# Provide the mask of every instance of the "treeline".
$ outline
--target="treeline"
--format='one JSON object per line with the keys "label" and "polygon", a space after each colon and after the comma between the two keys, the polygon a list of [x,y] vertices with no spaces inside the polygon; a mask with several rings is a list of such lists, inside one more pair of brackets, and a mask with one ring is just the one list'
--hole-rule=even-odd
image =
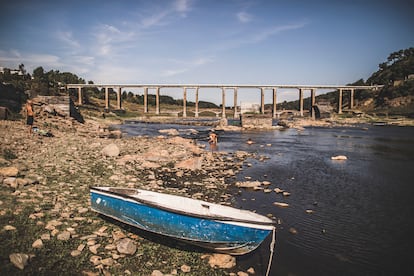
{"label": "treeline", "polygon": [[[34,69],[32,75],[25,70],[24,64],[20,64],[18,69],[3,68],[2,72],[0,72],[0,105],[4,105],[9,107],[13,106],[13,110],[28,98],[40,95],[52,96],[66,94],[65,88],[67,84],[86,84],[85,80],[70,72],[61,72],[58,70],[51,70],[46,72],[41,66]],[[86,87],[83,94],[83,103],[92,104],[91,98],[104,99],[105,95],[104,91],[100,90],[96,87]],[[129,91],[122,92],[122,100],[143,105],[144,99],[143,95],[137,95]],[[179,105],[183,105],[183,100],[176,100],[169,96],[160,95],[160,104]],[[202,108],[217,108],[217,105],[209,102],[200,101],[198,105]],[[69,93],[73,100],[77,101],[78,93],[72,88]],[[155,105],[155,95],[148,95],[148,105]],[[116,95],[110,92],[110,99],[116,99]],[[187,106],[194,106],[195,102],[187,102]],[[94,84],[93,81],[88,81],[87,84]],[[10,99],[12,99],[13,104],[10,104]]]}

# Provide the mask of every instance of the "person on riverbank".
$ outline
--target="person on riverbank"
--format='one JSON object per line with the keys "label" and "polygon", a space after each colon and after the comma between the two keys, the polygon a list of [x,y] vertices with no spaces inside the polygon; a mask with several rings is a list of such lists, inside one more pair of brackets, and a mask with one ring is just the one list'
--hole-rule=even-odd
{"label": "person on riverbank", "polygon": [[209,139],[208,143],[211,145],[212,144],[216,145],[218,142],[218,137],[216,133],[212,132],[209,135]]}
{"label": "person on riverbank", "polygon": [[28,126],[29,136],[31,136],[33,132],[34,116],[33,102],[29,99],[29,101],[28,99],[25,106],[26,116],[26,123]]}

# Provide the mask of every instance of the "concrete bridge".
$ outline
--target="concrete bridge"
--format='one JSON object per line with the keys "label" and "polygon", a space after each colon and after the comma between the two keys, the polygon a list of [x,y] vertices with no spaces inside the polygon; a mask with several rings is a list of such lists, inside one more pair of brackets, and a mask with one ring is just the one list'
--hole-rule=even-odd
{"label": "concrete bridge", "polygon": [[[182,116],[187,118],[187,94],[190,89],[195,92],[195,105],[194,116],[198,117],[200,113],[199,106],[199,90],[212,88],[221,89],[222,97],[222,108],[221,114],[224,119],[226,116],[226,109],[225,96],[227,91],[232,90],[234,97],[233,106],[234,118],[238,118],[237,97],[238,89],[249,89],[256,90],[261,96],[261,114],[264,114],[265,110],[264,97],[265,91],[270,90],[273,96],[272,111],[273,118],[276,118],[278,114],[276,107],[277,103],[277,89],[290,89],[299,93],[299,113],[303,118],[304,110],[304,91],[310,91],[311,95],[311,106],[316,105],[316,92],[318,89],[329,90],[337,90],[339,94],[338,107],[338,113],[341,114],[343,106],[343,93],[348,90],[349,100],[349,109],[353,109],[354,105],[354,94],[355,90],[376,90],[382,87],[378,85],[370,86],[356,86],[334,85],[249,85],[227,84],[68,84],[65,89],[77,89],[78,95],[78,105],[82,105],[82,89],[89,87],[103,88],[105,91],[105,108],[109,111],[109,89],[116,91],[117,99],[117,109],[122,109],[122,101],[121,97],[123,88],[139,88],[144,90],[144,113],[148,113],[148,89],[155,89],[156,95],[156,108],[155,113],[160,115],[160,104],[159,102],[161,89],[169,89],[176,88],[183,89],[183,103]],[[311,118],[316,117],[313,107],[310,113]]]}

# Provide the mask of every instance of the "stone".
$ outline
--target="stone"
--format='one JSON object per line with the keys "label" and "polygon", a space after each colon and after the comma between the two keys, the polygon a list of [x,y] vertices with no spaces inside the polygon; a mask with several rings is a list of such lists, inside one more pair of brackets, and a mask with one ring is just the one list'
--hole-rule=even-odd
{"label": "stone", "polygon": [[102,259],[101,262],[103,265],[108,266],[112,266],[114,264],[114,260],[111,258],[104,258],[106,259]]}
{"label": "stone", "polygon": [[90,257],[90,262],[95,266],[101,264],[101,262],[102,258],[100,256],[94,255]]}
{"label": "stone", "polygon": [[298,234],[298,232],[295,228],[291,227],[290,229],[289,227],[289,233],[293,234],[294,235]]}
{"label": "stone", "polygon": [[261,186],[261,182],[259,181],[246,181],[244,182],[236,182],[236,186],[238,187],[245,188],[253,188]]}
{"label": "stone", "polygon": [[175,168],[181,169],[194,171],[196,170],[200,170],[202,166],[202,161],[200,157],[192,157],[194,158],[190,158],[177,163],[175,166]]}
{"label": "stone", "polygon": [[17,176],[19,172],[18,168],[14,167],[2,167],[4,168],[0,168],[0,175],[6,177],[15,177]]}
{"label": "stone", "polygon": [[27,179],[21,178],[17,178],[16,181],[18,186],[22,186],[20,187],[26,186],[30,183],[29,182]]}
{"label": "stone", "polygon": [[187,265],[183,264],[185,265],[183,265],[180,267],[181,271],[184,271],[182,272],[187,273],[191,271],[191,267]]}
{"label": "stone", "polygon": [[117,244],[117,249],[119,253],[123,254],[132,255],[136,252],[137,248],[137,247],[134,241],[128,238],[124,238],[120,240],[119,240]]}
{"label": "stone", "polygon": [[15,227],[11,225],[7,225],[3,227],[3,230],[8,231],[12,231],[16,230],[16,227]]}
{"label": "stone", "polygon": [[126,238],[126,236],[122,231],[118,230],[112,232],[112,238],[115,240],[113,241],[117,241],[121,239]]}
{"label": "stone", "polygon": [[236,266],[236,258],[230,255],[224,254],[214,254],[209,256],[209,260],[208,262],[211,267],[216,268],[231,268],[235,266]]}
{"label": "stone", "polygon": [[90,245],[89,249],[92,253],[96,255],[97,254],[99,253],[97,252],[98,248],[102,245],[99,244],[96,244],[91,246]]}
{"label": "stone", "polygon": [[9,255],[9,258],[11,262],[12,263],[18,268],[21,270],[23,270],[26,266],[27,265],[29,260],[29,256],[27,254],[19,253],[14,253]]}
{"label": "stone", "polygon": [[117,248],[115,244],[109,244],[105,246],[105,250],[107,250],[111,251],[116,249]]}
{"label": "stone", "polygon": [[283,190],[279,188],[276,188],[273,190],[277,193],[283,193],[284,190]]}
{"label": "stone", "polygon": [[332,155],[331,160],[347,160],[347,157],[343,155],[339,155],[337,156],[333,156]]}
{"label": "stone", "polygon": [[154,270],[151,274],[151,276],[164,276],[164,275],[161,271],[157,270]]}
{"label": "stone", "polygon": [[32,247],[38,249],[42,248],[43,247],[43,243],[42,239],[37,239],[34,243],[33,241]]}
{"label": "stone", "polygon": [[103,148],[101,152],[104,156],[113,157],[115,157],[119,155],[120,153],[120,151],[117,145],[112,143]]}
{"label": "stone", "polygon": [[68,231],[63,231],[63,232],[57,235],[57,239],[62,241],[66,241],[70,239],[71,237],[71,233]]}
{"label": "stone", "polygon": [[17,178],[15,177],[8,177],[4,179],[3,182],[4,185],[7,185],[14,189],[18,187]]}
{"label": "stone", "polygon": [[74,257],[79,256],[81,253],[82,252],[78,250],[75,250],[71,251],[71,256]]}
{"label": "stone", "polygon": [[251,267],[246,271],[250,274],[255,274],[255,271],[253,267]]}
{"label": "stone", "polygon": [[85,207],[81,207],[77,209],[78,213],[83,214],[88,212],[89,210],[89,209]]}
{"label": "stone", "polygon": [[273,204],[278,207],[280,207],[284,208],[289,206],[289,204],[287,203],[278,202],[274,202]]}

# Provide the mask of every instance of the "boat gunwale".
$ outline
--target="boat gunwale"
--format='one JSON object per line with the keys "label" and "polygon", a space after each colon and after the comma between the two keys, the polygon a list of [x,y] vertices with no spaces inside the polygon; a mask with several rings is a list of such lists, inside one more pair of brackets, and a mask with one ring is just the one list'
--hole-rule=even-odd
{"label": "boat gunwale", "polygon": [[[91,186],[89,188],[91,191],[94,190],[98,192],[105,193],[112,195],[120,196],[120,197],[129,199],[136,202],[152,207],[173,213],[198,218],[202,218],[206,219],[222,221],[223,223],[230,222],[234,222],[251,224],[259,226],[270,226],[275,227],[276,222],[268,217],[255,213],[253,214],[266,218],[270,220],[269,222],[249,220],[247,219],[236,219],[231,217],[215,215],[216,216],[208,215],[203,215],[195,213],[191,213],[163,206],[147,200],[131,196],[127,194],[123,194],[108,190],[103,190],[102,187]],[[116,188],[128,190],[135,190],[139,191],[140,189],[127,188],[117,187],[113,187]],[[252,212],[250,211],[227,206],[222,206],[225,207],[232,208],[238,210],[246,211],[247,212]],[[220,206],[219,204],[207,202],[200,200],[199,201]],[[183,197],[176,195],[170,195],[172,196]],[[262,229],[267,230],[271,231],[271,229]],[[148,192],[153,192],[152,190]],[[157,191],[153,193],[158,193]]]}

